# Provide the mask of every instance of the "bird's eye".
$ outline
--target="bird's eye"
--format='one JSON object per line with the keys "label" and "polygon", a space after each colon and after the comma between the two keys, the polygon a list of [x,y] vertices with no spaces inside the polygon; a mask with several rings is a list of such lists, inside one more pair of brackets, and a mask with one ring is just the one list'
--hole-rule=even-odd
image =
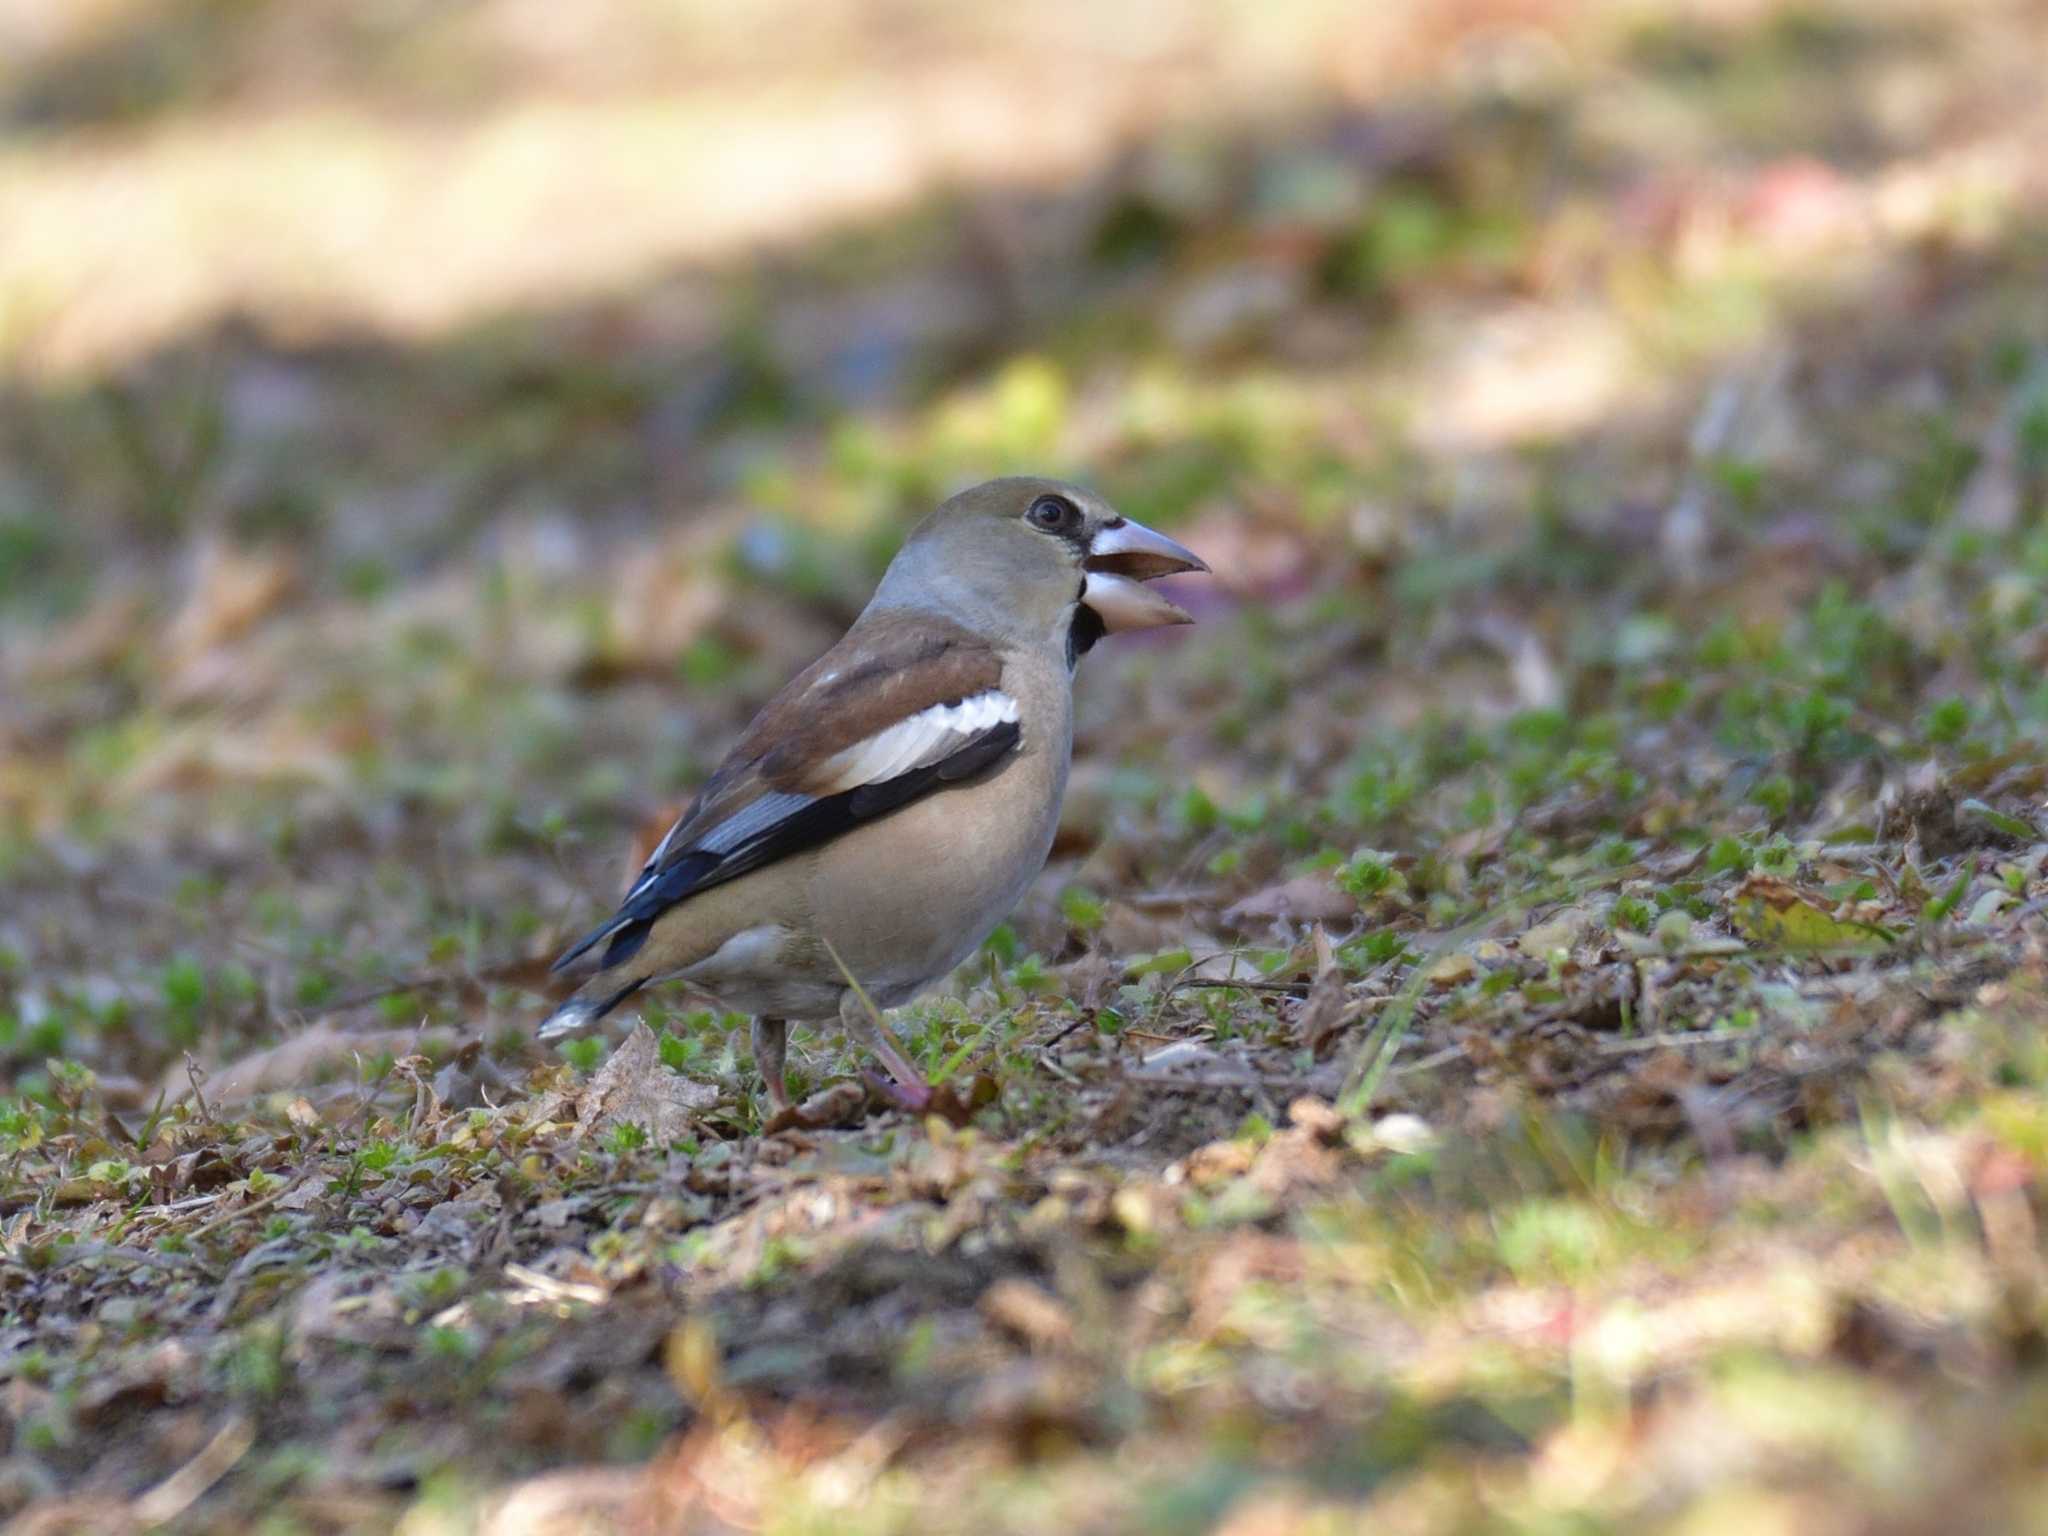
{"label": "bird's eye", "polygon": [[1036,527],[1044,531],[1056,533],[1070,531],[1079,525],[1080,513],[1073,503],[1060,496],[1048,495],[1037,499],[1028,510],[1027,518]]}

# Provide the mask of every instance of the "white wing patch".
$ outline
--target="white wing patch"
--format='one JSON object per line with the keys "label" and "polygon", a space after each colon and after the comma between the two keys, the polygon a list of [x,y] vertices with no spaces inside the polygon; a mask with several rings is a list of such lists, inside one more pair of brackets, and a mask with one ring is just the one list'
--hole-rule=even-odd
{"label": "white wing patch", "polygon": [[[809,793],[766,792],[702,836],[694,846],[708,853],[726,855],[788,816],[826,796],[882,782],[941,760],[985,731],[1021,718],[1017,699],[998,690],[987,690],[958,702],[930,707],[834,755],[821,765],[817,789]],[[659,876],[660,868],[688,817],[678,819],[647,859],[625,901],[641,894]],[[620,917],[613,925],[614,930],[630,920]]]}
{"label": "white wing patch", "polygon": [[934,706],[915,714],[834,755],[821,766],[817,793],[825,795],[879,783],[942,760],[974,737],[1001,724],[1017,721],[1021,715],[1016,698],[998,690],[988,690],[955,703]]}
{"label": "white wing patch", "polygon": [[730,853],[756,834],[766,831],[784,818],[812,802],[814,796],[785,792],[771,792],[763,794],[718,825],[695,845],[703,851],[721,854]]}

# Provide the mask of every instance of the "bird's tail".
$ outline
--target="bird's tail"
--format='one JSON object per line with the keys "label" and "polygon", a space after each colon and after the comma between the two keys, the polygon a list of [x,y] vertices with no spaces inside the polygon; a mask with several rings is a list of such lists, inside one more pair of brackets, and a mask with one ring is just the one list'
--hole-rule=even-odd
{"label": "bird's tail", "polygon": [[593,1026],[646,984],[646,978],[638,978],[612,991],[586,989],[571,997],[555,1009],[538,1027],[538,1038],[547,1041],[561,1039],[577,1034]]}

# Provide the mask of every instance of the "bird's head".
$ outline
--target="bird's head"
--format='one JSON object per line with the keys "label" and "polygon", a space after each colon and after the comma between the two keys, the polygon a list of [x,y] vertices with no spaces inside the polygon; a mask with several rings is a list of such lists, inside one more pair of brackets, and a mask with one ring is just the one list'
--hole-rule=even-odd
{"label": "bird's head", "polygon": [[1166,575],[1210,569],[1199,557],[1172,539],[1122,516],[1095,495],[1070,483],[1038,477],[1011,477],[984,482],[949,499],[915,529],[886,572],[872,606],[926,608],[1023,641],[1063,632],[1074,655],[1084,652],[1105,633],[1192,622],[1189,614],[1145,583]]}

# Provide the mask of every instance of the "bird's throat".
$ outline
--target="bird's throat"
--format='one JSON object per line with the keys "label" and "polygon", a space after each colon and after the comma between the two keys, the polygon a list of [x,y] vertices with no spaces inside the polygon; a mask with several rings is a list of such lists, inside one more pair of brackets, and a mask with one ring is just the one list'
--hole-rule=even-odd
{"label": "bird's throat", "polygon": [[1070,671],[1076,668],[1079,658],[1090,650],[1106,633],[1106,627],[1102,619],[1090,608],[1084,605],[1076,605],[1067,638],[1067,661]]}

